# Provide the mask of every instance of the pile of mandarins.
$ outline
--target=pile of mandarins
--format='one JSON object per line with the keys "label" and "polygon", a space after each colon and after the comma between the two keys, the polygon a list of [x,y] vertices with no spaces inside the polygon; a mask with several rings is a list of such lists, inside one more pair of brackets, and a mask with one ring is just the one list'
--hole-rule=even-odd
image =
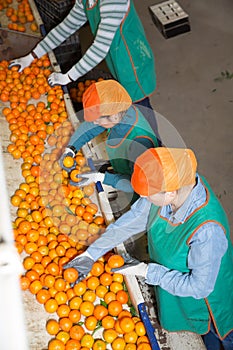
{"label": "pile of mandarins", "polygon": [[17,0],[17,8],[16,8],[11,4],[13,4],[13,0],[0,0],[0,9],[8,19],[9,23],[8,24],[8,29],[17,31],[21,32],[25,32],[26,30],[26,25],[34,32],[38,32],[38,28],[28,0]]}
{"label": "pile of mandarins", "polygon": [[83,94],[90,85],[96,82],[98,82],[104,80],[102,77],[99,77],[97,80],[93,79],[92,80],[88,79],[87,79],[84,81],[80,81],[74,86],[70,88],[69,92],[71,99],[73,102],[82,103],[82,98]]}
{"label": "pile of mandarins", "polygon": [[[11,203],[16,211],[16,217],[13,223],[13,228],[16,247],[21,255],[25,272],[20,279],[22,290],[29,290],[49,314],[54,315],[46,322],[46,330],[52,337],[48,345],[48,350],[102,350],[106,349],[121,350],[146,350],[151,349],[142,320],[130,312],[128,294],[125,288],[122,274],[111,272],[112,268],[122,266],[124,262],[121,256],[110,253],[97,261],[86,279],[76,284],[78,273],[74,268],[63,269],[63,265],[81,253],[95,240],[101,235],[105,227],[104,219],[98,212],[98,207],[91,199],[95,188],[91,185],[80,187],[70,185],[70,179],[77,182],[76,175],[89,170],[84,155],[79,151],[76,156],[76,169],[69,173],[61,168],[59,160],[74,130],[68,118],[61,87],[50,87],[47,83],[47,78],[50,73],[50,63],[46,55],[40,59],[34,61],[31,66],[18,73],[17,68],[8,69],[8,62],[4,61],[0,63],[0,99],[6,104],[2,112],[9,124],[10,142],[7,149],[15,159],[22,160],[21,167],[23,180],[11,197]],[[65,159],[65,166],[72,166],[73,159]]]}

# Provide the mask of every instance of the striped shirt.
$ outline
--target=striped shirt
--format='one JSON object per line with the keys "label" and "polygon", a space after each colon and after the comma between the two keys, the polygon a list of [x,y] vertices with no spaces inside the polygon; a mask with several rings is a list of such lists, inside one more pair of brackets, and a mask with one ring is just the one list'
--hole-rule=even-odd
{"label": "striped shirt", "polygon": [[[76,80],[98,65],[106,56],[109,51],[112,42],[115,34],[121,23],[128,9],[130,1],[128,0],[116,0],[118,1],[110,0],[89,0],[89,5],[93,6],[96,2],[99,7],[101,19],[98,28],[93,44],[89,48],[84,55],[69,71],[69,76],[74,80]],[[81,0],[76,0],[75,4],[65,19],[48,33],[44,39],[38,44],[34,50],[35,54],[40,58],[45,54],[57,47],[87,22],[85,11]]]}

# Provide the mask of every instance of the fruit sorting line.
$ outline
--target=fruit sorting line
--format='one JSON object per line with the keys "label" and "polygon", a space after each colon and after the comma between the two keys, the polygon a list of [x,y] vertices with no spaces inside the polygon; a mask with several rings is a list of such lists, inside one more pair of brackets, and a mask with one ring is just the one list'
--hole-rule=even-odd
{"label": "fruit sorting line", "polygon": [[[27,291],[24,294],[24,299],[23,301],[25,309],[28,334],[29,341],[31,350],[41,350],[46,349],[48,341],[50,338],[44,328],[45,320],[49,318],[49,315],[43,310],[39,304],[35,303],[35,297]],[[3,151],[5,169],[9,194],[10,196],[22,180],[20,168],[21,164],[20,160],[13,160],[11,155],[7,151],[7,146],[9,142],[10,133],[6,122],[1,113],[0,120],[1,127],[0,135]],[[160,344],[160,348],[186,350],[196,349],[201,350],[202,348],[199,338],[194,335],[187,334],[171,335],[161,331],[157,334]],[[86,157],[91,157],[93,160],[106,159],[106,155],[101,137],[94,140],[83,147],[83,152]],[[99,198],[96,197],[96,202],[100,201],[102,211],[108,223],[114,220],[106,192],[99,192]],[[74,127],[78,126],[78,122],[68,91],[64,90],[64,98],[68,115],[70,120]],[[152,305],[154,304],[148,287],[139,282],[147,303],[151,306],[148,311],[151,319],[156,322],[156,315]],[[53,69],[59,71],[59,66],[52,52],[49,56]],[[37,21],[38,25],[42,25],[39,15],[36,10],[35,4],[30,0],[30,3]],[[24,35],[19,33],[15,33],[18,43],[23,43],[25,39]],[[11,207],[11,214],[13,218],[15,214]],[[1,111],[4,106],[1,102]],[[128,283],[136,283],[134,280]],[[29,49],[29,44],[27,44],[27,49]],[[34,42],[35,37],[32,37]]]}

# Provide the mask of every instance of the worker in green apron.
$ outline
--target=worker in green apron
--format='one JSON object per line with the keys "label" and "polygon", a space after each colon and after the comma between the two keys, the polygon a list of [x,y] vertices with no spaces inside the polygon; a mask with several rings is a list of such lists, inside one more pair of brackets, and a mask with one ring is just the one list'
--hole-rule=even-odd
{"label": "worker in green apron", "polygon": [[158,146],[158,141],[149,124],[136,106],[132,104],[132,100],[126,90],[115,80],[105,80],[92,84],[85,92],[83,96],[84,114],[85,121],[78,127],[72,136],[66,149],[61,159],[62,166],[64,158],[68,155],[74,157],[78,150],[87,142],[99,134],[107,130],[107,139],[104,141],[109,160],[113,171],[107,171],[103,172],[93,171],[77,175],[78,178],[82,178],[81,182],[71,183],[80,186],[87,185],[94,182],[100,181],[104,184],[109,185],[119,190],[130,193],[130,201],[135,201],[138,196],[133,197],[134,191],[130,182],[134,164],[136,158],[147,149]]}
{"label": "worker in green apron", "polygon": [[[146,283],[154,286],[158,309],[159,319],[162,327],[170,332],[187,331],[202,335],[207,350],[233,350],[233,253],[228,222],[225,211],[206,180],[196,172],[197,162],[194,153],[189,149],[180,149],[160,147],[147,150],[137,158],[131,180],[134,190],[140,195],[140,199],[132,206],[130,210],[114,223],[108,226],[104,234],[97,240],[82,254],[67,264],[79,270],[80,279],[84,278],[95,261],[101,256],[111,249],[139,232],[147,230],[150,262],[146,264],[128,256],[125,257],[125,265],[121,268],[112,270],[125,275],[136,275],[144,277]],[[85,266],[84,273],[81,266]]]}
{"label": "worker in green apron", "polygon": [[[20,71],[31,64],[34,58],[39,58],[57,47],[80,28],[88,22],[90,26],[94,39],[92,44],[79,61],[66,73],[62,73],[54,72],[49,76],[48,81],[51,86],[58,85],[65,85],[82,77],[105,59],[110,72],[113,78],[120,82],[128,92],[133,102],[152,109],[150,104],[149,97],[155,90],[156,86],[156,76],[155,71],[154,56],[145,34],[144,29],[135,8],[132,0],[121,0],[117,1],[107,0],[76,0],[74,5],[70,12],[64,20],[47,34],[28,55],[11,61],[10,68],[15,65],[20,66]],[[156,131],[157,126],[155,118],[153,114],[148,112],[146,116],[153,129]]]}

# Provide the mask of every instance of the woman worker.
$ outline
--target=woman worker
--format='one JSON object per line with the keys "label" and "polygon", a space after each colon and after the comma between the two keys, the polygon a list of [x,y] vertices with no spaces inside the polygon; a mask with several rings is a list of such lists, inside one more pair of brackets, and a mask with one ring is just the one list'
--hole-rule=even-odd
{"label": "woman worker", "polygon": [[[28,55],[13,60],[9,66],[10,68],[16,65],[20,66],[20,71],[31,64],[34,58],[39,58],[50,51],[57,47],[71,35],[74,33],[88,21],[95,40],[84,55],[69,71],[64,74],[55,72],[49,76],[48,81],[51,86],[58,85],[65,85],[80,78],[96,66],[104,59],[105,59],[112,76],[123,85],[131,97],[132,101],[140,104],[151,109],[149,97],[154,91],[156,87],[156,77],[154,63],[154,57],[150,46],[146,38],[145,32],[134,6],[133,1],[129,0],[120,0],[116,1],[108,0],[76,0],[73,7],[65,19],[45,36]],[[146,116],[153,129],[157,131],[157,126],[154,114],[148,112]]]}
{"label": "woman worker", "polygon": [[111,249],[138,232],[147,231],[150,263],[146,264],[130,258],[122,268],[113,270],[123,274],[138,275],[145,277],[145,282],[155,286],[155,290],[161,327],[169,331],[189,331],[202,335],[207,350],[220,350],[221,346],[226,350],[233,350],[233,261],[232,246],[228,221],[223,208],[206,180],[196,172],[197,163],[194,153],[189,149],[180,149],[159,147],[147,150],[137,158],[131,180],[133,188],[140,196],[131,209],[114,223],[108,226],[104,234],[97,240],[83,253],[67,264],[65,268],[72,266],[79,270],[79,279],[84,278],[90,270],[94,261]]}
{"label": "woman worker", "polygon": [[72,136],[66,149],[61,158],[61,167],[64,159],[68,155],[74,157],[77,151],[87,142],[107,129],[108,131],[107,139],[105,143],[107,153],[114,173],[106,171],[105,173],[97,172],[93,172],[77,175],[83,178],[83,181],[76,184],[79,186],[99,181],[125,192],[129,192],[133,195],[133,191],[130,180],[135,160],[139,155],[149,148],[158,146],[158,141],[152,129],[138,108],[132,104],[132,100],[126,90],[116,80],[104,80],[92,84],[84,93],[83,97],[84,115],[85,120],[76,130]]}

